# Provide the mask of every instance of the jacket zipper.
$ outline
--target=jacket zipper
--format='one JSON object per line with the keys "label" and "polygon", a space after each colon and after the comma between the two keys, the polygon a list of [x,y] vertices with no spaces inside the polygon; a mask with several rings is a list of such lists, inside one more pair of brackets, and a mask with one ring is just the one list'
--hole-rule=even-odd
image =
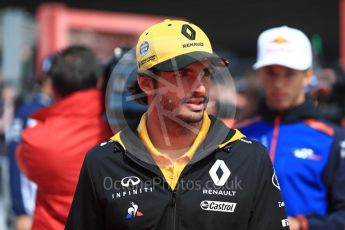
{"label": "jacket zipper", "polygon": [[174,230],[176,229],[176,192],[175,189],[172,193],[171,208],[172,206],[172,216],[171,229]]}
{"label": "jacket zipper", "polygon": [[[174,190],[168,189],[172,192],[171,205],[172,211],[171,224],[171,228],[172,230],[176,230],[176,194],[177,194],[176,190]],[[127,158],[128,157],[134,162],[144,168],[148,169],[147,166],[144,165],[139,162],[131,156],[129,155],[131,154],[126,154]],[[158,176],[160,176],[151,170],[150,171],[154,173]]]}
{"label": "jacket zipper", "polygon": [[280,123],[281,119],[281,115],[280,114],[276,116],[274,120],[274,127],[271,141],[269,154],[272,162],[273,164],[274,162],[276,151],[277,145],[279,133]]}
{"label": "jacket zipper", "polygon": [[[176,205],[176,200],[177,192],[175,189],[173,190],[167,185],[168,186],[171,193],[172,193],[171,200],[171,207],[172,211],[171,220],[171,228],[172,230],[176,230],[176,218],[177,214]],[[155,170],[150,169],[139,161],[133,157],[125,151],[124,154],[135,163],[146,169],[147,169],[152,172],[156,175],[160,177],[162,176],[153,171]],[[182,171],[178,180],[177,183],[178,184],[182,177],[189,171],[191,167],[188,167],[188,164]]]}

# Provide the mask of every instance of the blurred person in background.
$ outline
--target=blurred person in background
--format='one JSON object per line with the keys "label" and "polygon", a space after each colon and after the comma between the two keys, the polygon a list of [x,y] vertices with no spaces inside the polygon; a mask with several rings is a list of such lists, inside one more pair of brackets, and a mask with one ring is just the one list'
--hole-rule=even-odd
{"label": "blurred person in background", "polygon": [[276,171],[288,215],[291,230],[343,230],[345,223],[345,154],[341,153],[345,151],[344,141],[345,135],[339,128],[330,124],[322,118],[311,100],[305,96],[305,87],[310,81],[313,75],[312,66],[312,54],[310,41],[302,31],[285,26],[265,30],[258,38],[258,51],[257,62],[253,65],[263,85],[265,99],[260,107],[256,118],[242,122],[237,125],[244,134],[259,141],[268,147],[270,156]]}
{"label": "blurred person in background", "polygon": [[32,229],[63,229],[69,211],[85,152],[94,145],[107,139],[112,135],[104,118],[104,94],[98,89],[100,77],[99,64],[94,54],[88,48],[80,46],[72,46],[63,50],[54,57],[49,74],[52,81],[54,104],[31,115],[32,125],[23,131],[22,141],[17,150],[17,159],[19,167],[29,179],[37,184],[37,196]]}
{"label": "blurred person in background", "polygon": [[1,90],[0,111],[0,134],[1,138],[0,141],[0,154],[3,155],[5,154],[5,134],[11,123],[14,115],[15,94],[14,89],[9,85],[5,83],[6,84],[4,84],[0,86]]}
{"label": "blurred person in background", "polygon": [[328,68],[323,68],[325,69],[320,69],[316,71],[316,73],[313,77],[311,82],[306,88],[306,90],[310,96],[315,102],[323,117],[324,117],[328,120],[340,125],[344,106],[342,102],[344,99],[341,98],[339,94],[340,93],[339,88],[339,84],[342,81],[342,77],[338,78],[335,71]]}
{"label": "blurred person in background", "polygon": [[17,147],[21,141],[22,130],[32,125],[29,118],[31,114],[42,108],[46,107],[52,103],[52,93],[51,79],[48,75],[54,56],[50,55],[45,58],[42,64],[42,69],[41,73],[38,77],[37,82],[39,86],[39,89],[31,95],[27,96],[24,100],[16,109],[14,118],[7,134],[7,153],[9,160],[9,171],[10,191],[12,208],[15,215],[15,230],[26,230],[31,229],[32,223],[32,216],[34,211],[36,196],[36,185],[20,172],[16,160],[15,155]]}
{"label": "blurred person in background", "polygon": [[246,119],[254,114],[257,110],[258,105],[261,97],[260,84],[258,79],[256,75],[251,71],[236,79],[237,98],[236,109],[236,120],[240,121],[244,119]]}
{"label": "blurred person in background", "polygon": [[[335,105],[334,107],[337,108],[338,112],[337,110],[336,115],[337,113],[336,120],[343,129],[345,129],[345,83],[344,76],[341,76],[341,79],[336,82],[333,87],[332,91],[331,100]],[[345,155],[345,151],[344,149],[344,153]],[[345,146],[345,141],[344,144]]]}
{"label": "blurred person in background", "polygon": [[305,89],[316,101],[319,106],[320,100],[322,104],[322,98],[325,97],[329,96],[332,92],[332,88],[335,83],[336,83],[337,79],[337,77],[335,71],[331,69],[328,68],[318,69],[316,75],[313,75],[311,82]]}
{"label": "blurred person in background", "polygon": [[133,125],[141,116],[146,110],[147,107],[133,100],[126,100],[129,96],[128,87],[135,80],[137,75],[135,53],[128,48],[124,47],[118,47],[114,49],[114,55],[105,66],[103,72],[104,83],[103,84],[103,90],[107,99],[106,104],[108,109],[107,114],[108,121],[114,134],[128,125]]}
{"label": "blurred person in background", "polygon": [[[14,89],[10,83],[6,82],[1,82],[0,89],[1,94],[0,103],[0,229],[7,229],[8,226],[10,205],[9,200],[8,177],[8,163],[6,154],[6,150],[5,141],[7,137],[7,132],[13,118],[14,112],[15,97],[15,93]],[[1,69],[0,72],[1,75]]]}

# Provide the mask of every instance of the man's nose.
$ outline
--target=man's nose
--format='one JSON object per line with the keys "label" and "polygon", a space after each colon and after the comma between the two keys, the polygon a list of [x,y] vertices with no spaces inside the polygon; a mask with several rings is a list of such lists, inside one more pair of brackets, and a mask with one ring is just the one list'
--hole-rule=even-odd
{"label": "man's nose", "polygon": [[195,80],[197,81],[193,84],[192,91],[193,95],[198,96],[202,96],[206,94],[206,88],[205,84],[201,81]]}
{"label": "man's nose", "polygon": [[273,81],[273,85],[278,88],[280,88],[285,87],[285,83],[284,79],[285,79],[283,75],[278,75],[274,76],[271,80]]}

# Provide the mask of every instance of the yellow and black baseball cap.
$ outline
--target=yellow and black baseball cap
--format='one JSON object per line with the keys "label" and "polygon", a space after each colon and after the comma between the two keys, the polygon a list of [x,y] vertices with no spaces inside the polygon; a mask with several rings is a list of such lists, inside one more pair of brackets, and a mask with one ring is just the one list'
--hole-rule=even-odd
{"label": "yellow and black baseball cap", "polygon": [[212,64],[217,65],[224,66],[228,64],[228,62],[214,54],[209,40],[207,36],[200,28],[193,24],[185,21],[177,20],[171,20],[167,19],[162,22],[154,25],[144,31],[139,38],[136,48],[136,56],[139,73],[143,73],[147,70],[153,67],[160,71],[175,71],[181,69],[194,62],[206,58],[210,60]]}

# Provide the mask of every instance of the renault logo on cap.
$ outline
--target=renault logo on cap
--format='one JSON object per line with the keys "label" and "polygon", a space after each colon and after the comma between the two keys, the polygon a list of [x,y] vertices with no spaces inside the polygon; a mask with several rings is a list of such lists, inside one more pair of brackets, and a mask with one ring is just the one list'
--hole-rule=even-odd
{"label": "renault logo on cap", "polygon": [[195,40],[196,33],[194,29],[189,25],[188,24],[184,24],[182,27],[182,31],[181,32],[184,36],[190,40]]}
{"label": "renault logo on cap", "polygon": [[121,180],[121,185],[124,187],[128,187],[132,186],[131,187],[136,185],[140,183],[140,179],[138,177],[134,176],[128,176],[130,177],[126,177]]}
{"label": "renault logo on cap", "polygon": [[[230,176],[231,172],[230,171],[226,165],[223,160],[217,160],[213,165],[210,170],[209,173],[215,185],[219,186],[223,186],[227,181]],[[217,174],[218,169],[221,169],[223,173],[223,175],[219,178]]]}

